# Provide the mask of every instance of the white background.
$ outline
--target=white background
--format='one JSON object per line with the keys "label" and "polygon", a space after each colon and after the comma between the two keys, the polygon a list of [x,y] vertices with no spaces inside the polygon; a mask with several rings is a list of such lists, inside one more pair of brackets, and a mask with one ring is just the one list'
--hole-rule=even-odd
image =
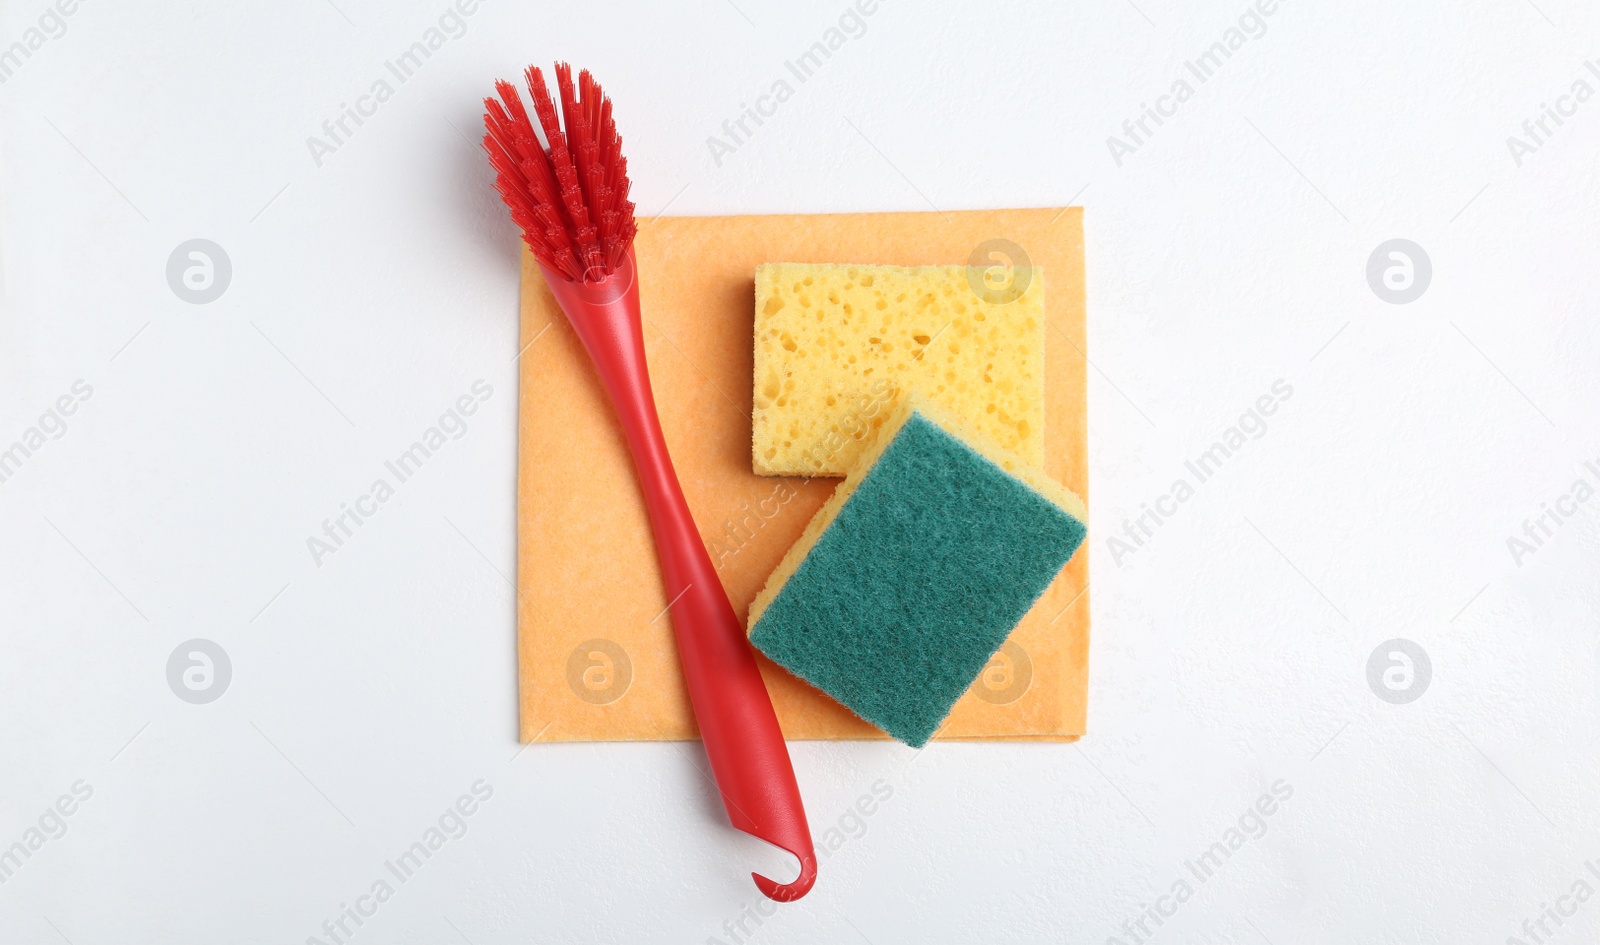
{"label": "white background", "polygon": [[[1280,778],[1294,796],[1152,936],[1160,943],[1500,943],[1570,888],[1600,851],[1596,506],[1592,499],[1519,565],[1506,543],[1600,458],[1596,238],[1600,100],[1586,103],[1518,167],[1505,140],[1572,85],[1600,50],[1600,13],[1578,0],[1419,3],[1290,1],[1119,168],[1105,142],[1248,9],[1244,0],[918,5],[892,0],[720,167],[706,144],[848,7],[744,0],[606,8],[491,0],[319,168],[305,144],[448,8],[445,0],[85,4],[0,87],[3,140],[0,447],[21,434],[80,378],[94,393],[0,491],[0,844],[10,846],[80,779],[94,794],[0,889],[0,941],[83,945],[307,941],[480,778],[494,797],[349,940],[358,943],[673,942],[1136,941],[1123,929]],[[642,215],[1085,205],[1088,255],[1093,646],[1090,733],[1079,745],[794,744],[793,757],[815,830],[854,827],[808,898],[758,925],[724,927],[759,900],[747,872],[783,866],[726,825],[695,745],[539,745],[517,753],[513,626],[516,243],[475,140],[490,80],[560,57],[593,69],[615,99]],[[455,439],[319,569],[305,543],[478,378],[494,395]],[[1142,548],[1116,562],[1106,543],[1279,378],[1294,395]],[[1432,259],[1433,283],[1415,303],[1385,304],[1367,284],[1367,256],[1391,237],[1415,240]],[[215,303],[187,304],[166,283],[168,254],[196,236],[218,242],[233,261],[232,285]],[[173,648],[201,636],[231,655],[232,686],[209,706],[180,702],[164,675]],[[1367,685],[1368,655],[1390,638],[1413,640],[1432,657],[1432,684],[1410,705],[1382,702]],[[7,46],[48,10],[44,0],[13,0],[0,20]],[[1569,942],[1600,937],[1600,901],[1548,930]],[[880,779],[894,793],[860,828],[848,811]]]}

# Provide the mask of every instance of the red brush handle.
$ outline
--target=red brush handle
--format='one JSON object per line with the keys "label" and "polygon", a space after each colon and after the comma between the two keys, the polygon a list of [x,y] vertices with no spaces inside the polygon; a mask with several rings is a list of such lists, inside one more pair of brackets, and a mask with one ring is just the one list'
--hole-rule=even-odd
{"label": "red brush handle", "polygon": [[547,282],[591,358],[625,432],[650,517],[683,672],[704,746],[732,825],[782,848],[801,859],[800,877],[784,886],[752,873],[761,892],[776,901],[793,901],[807,894],[816,878],[816,862],[812,841],[786,745],[742,623],[734,613],[690,513],[667,450],[650,387],[643,345],[635,264],[631,247],[622,265],[597,282],[574,282],[541,265]]}

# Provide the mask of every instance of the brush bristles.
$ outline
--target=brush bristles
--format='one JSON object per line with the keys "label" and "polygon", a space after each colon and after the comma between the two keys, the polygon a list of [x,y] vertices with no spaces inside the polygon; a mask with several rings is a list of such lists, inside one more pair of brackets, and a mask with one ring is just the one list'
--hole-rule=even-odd
{"label": "brush bristles", "polygon": [[627,199],[629,190],[626,163],[612,116],[612,104],[587,70],[581,71],[575,88],[569,64],[555,65],[560,114],[538,67],[528,67],[525,76],[535,115],[545,136],[542,144],[515,85],[502,80],[495,83],[500,99],[486,98],[484,146],[496,175],[496,186],[532,252],[541,263],[574,281],[594,281],[612,273],[622,260],[636,232],[633,203]]}

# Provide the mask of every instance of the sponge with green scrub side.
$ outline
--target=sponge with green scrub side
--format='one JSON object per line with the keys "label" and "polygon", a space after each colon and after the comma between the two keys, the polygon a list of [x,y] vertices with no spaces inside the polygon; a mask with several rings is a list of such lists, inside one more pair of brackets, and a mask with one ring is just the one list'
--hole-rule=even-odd
{"label": "sponge with green scrub side", "polygon": [[935,734],[945,717],[1086,537],[1086,512],[1078,497],[1035,469],[980,439],[971,428],[917,397],[905,398],[778,566],[750,608],[751,642],[770,658],[897,739],[919,748]]}

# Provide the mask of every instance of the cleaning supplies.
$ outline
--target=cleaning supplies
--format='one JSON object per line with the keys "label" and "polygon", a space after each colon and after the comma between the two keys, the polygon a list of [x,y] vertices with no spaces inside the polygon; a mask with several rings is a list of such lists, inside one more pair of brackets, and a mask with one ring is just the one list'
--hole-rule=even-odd
{"label": "cleaning supplies", "polygon": [[1082,543],[1087,515],[1082,501],[1034,467],[988,442],[968,423],[913,394],[888,413],[875,440],[869,440],[844,481],[808,525],[751,605],[751,642],[767,656],[901,741],[920,748],[933,736],[953,706]]}
{"label": "cleaning supplies", "polygon": [[800,860],[800,876],[785,885],[753,873],[756,884],[768,898],[788,902],[804,896],[817,878],[814,848],[787,749],[757,663],[690,514],[663,436],[651,391],[641,329],[638,278],[632,244],[636,231],[626,169],[609,99],[585,70],[574,87],[570,66],[556,64],[561,118],[538,68],[529,68],[526,78],[545,141],[541,142],[514,85],[497,82],[500,101],[487,98],[484,142],[499,190],[554,295],[587,351],[622,426],[650,518],[682,667],[702,739],[726,812],[735,827],[785,849]]}
{"label": "cleaning supplies", "polygon": [[[876,409],[884,390],[914,390],[968,422],[983,435],[1036,468],[1044,462],[1044,286],[1040,267],[888,266],[775,263],[758,266],[755,279],[754,363],[752,461],[758,475],[843,476],[888,411]],[[987,281],[999,272],[1003,289],[994,292]]]}
{"label": "cleaning supplies", "polygon": [[[650,377],[674,465],[732,606],[742,619],[768,577],[842,479],[757,476],[751,467],[753,273],[772,260],[922,264],[968,260],[977,245],[1001,235],[1024,247],[1046,279],[1045,471],[1088,501],[1086,385],[1085,324],[1083,213],[1079,207],[973,211],[705,216],[642,218],[634,242]],[[516,599],[520,737],[524,741],[590,743],[699,740],[668,618],[644,504],[626,499],[638,489],[622,431],[580,339],[572,332],[534,257],[524,257],[517,353],[517,486]],[[1092,540],[1080,549],[952,712],[937,740],[1067,741],[1085,733],[1092,590],[1087,585]],[[794,753],[796,739],[887,739],[882,731],[758,654],[777,717]],[[615,643],[631,660],[631,673],[612,674],[588,656],[597,635]],[[887,385],[862,396],[856,415],[890,410]],[[571,674],[574,652],[593,672]],[[803,792],[809,780],[799,757],[794,759]],[[602,688],[612,701],[589,701]]]}

